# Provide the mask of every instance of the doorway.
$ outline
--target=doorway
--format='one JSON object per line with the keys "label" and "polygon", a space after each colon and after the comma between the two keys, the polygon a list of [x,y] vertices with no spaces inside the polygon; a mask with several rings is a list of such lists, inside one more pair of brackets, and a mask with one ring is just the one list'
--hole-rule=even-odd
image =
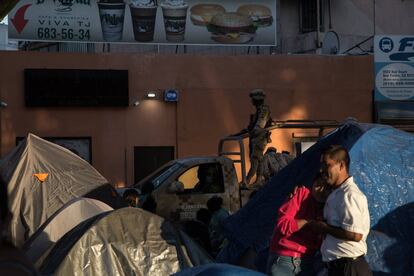
{"label": "doorway", "polygon": [[135,146],[134,149],[134,183],[137,183],[150,174],[159,168],[166,163],[174,159],[174,146]]}

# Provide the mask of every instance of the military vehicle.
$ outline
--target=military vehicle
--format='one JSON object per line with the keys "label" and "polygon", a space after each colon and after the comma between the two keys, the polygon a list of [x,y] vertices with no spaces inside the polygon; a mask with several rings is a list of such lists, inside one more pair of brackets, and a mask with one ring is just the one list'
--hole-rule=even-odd
{"label": "military vehicle", "polygon": [[[218,156],[192,157],[173,160],[164,165],[134,186],[140,189],[144,194],[150,192],[157,203],[156,211],[158,215],[177,221],[181,221],[195,219],[197,210],[201,208],[206,208],[206,204],[207,200],[214,196],[220,196],[223,200],[223,207],[233,213],[240,209],[247,201],[250,194],[253,190],[243,187],[238,183],[245,183],[246,178],[245,141],[249,136],[247,133],[239,136],[229,136],[221,139],[219,143],[218,152]],[[325,130],[338,127],[340,124],[335,121],[277,121],[274,125],[266,129],[272,131],[276,129],[290,128],[305,129],[317,129],[319,137],[323,135]],[[225,151],[229,143],[236,143],[238,151],[233,152],[229,151]],[[239,178],[237,175],[235,165],[240,167]]]}

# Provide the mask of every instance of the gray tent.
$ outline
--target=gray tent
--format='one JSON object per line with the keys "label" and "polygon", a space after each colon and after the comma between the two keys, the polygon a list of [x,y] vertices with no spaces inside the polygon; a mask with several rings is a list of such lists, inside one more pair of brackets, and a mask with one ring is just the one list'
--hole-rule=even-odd
{"label": "gray tent", "polygon": [[110,206],[98,200],[87,198],[78,198],[68,202],[42,225],[26,242],[23,247],[23,249],[26,255],[33,264],[36,264],[41,257],[64,235],[80,223],[96,215],[113,210]]}
{"label": "gray tent", "polygon": [[[51,216],[66,203],[72,199],[84,196],[99,198],[98,194],[108,194],[109,185],[107,180],[87,162],[65,148],[42,139],[30,133],[27,138],[22,142],[0,162],[0,170],[2,178],[7,185],[10,209],[13,214],[10,232],[12,242],[19,247]],[[116,197],[116,191],[111,196]],[[109,201],[101,200],[107,203]]]}
{"label": "gray tent", "polygon": [[189,237],[169,222],[158,216],[138,208],[123,208],[96,216],[79,225],[59,240],[44,261],[40,269],[41,275],[169,275],[183,269],[212,262],[210,257]]}

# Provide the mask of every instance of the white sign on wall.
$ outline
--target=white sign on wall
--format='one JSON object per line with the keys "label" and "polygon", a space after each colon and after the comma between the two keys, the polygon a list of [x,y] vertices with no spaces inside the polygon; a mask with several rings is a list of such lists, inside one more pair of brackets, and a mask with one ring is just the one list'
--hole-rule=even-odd
{"label": "white sign on wall", "polygon": [[221,45],[225,44],[260,45],[267,46],[276,45],[276,0],[232,0],[228,1],[216,0],[164,0],[160,1],[152,0],[46,0],[21,0],[9,14],[9,38],[24,40],[90,42],[144,43],[169,44],[198,44]]}
{"label": "white sign on wall", "polygon": [[382,36],[376,36],[374,42],[375,64],[375,101],[385,101],[389,100],[400,101],[414,100],[414,36],[380,35]]}

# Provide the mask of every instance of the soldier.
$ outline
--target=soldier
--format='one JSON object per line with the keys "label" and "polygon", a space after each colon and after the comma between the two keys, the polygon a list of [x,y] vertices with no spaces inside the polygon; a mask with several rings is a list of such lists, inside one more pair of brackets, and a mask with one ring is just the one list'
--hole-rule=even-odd
{"label": "soldier", "polygon": [[255,89],[250,92],[250,96],[252,103],[256,108],[256,112],[250,116],[250,122],[247,131],[249,134],[249,148],[250,160],[251,166],[246,179],[246,183],[248,186],[253,176],[256,174],[256,180],[252,187],[258,186],[264,181],[263,172],[263,152],[267,144],[271,142],[271,138],[270,137],[271,133],[264,129],[274,124],[273,123],[270,113],[270,109],[269,106],[264,104],[265,92],[261,89]]}

